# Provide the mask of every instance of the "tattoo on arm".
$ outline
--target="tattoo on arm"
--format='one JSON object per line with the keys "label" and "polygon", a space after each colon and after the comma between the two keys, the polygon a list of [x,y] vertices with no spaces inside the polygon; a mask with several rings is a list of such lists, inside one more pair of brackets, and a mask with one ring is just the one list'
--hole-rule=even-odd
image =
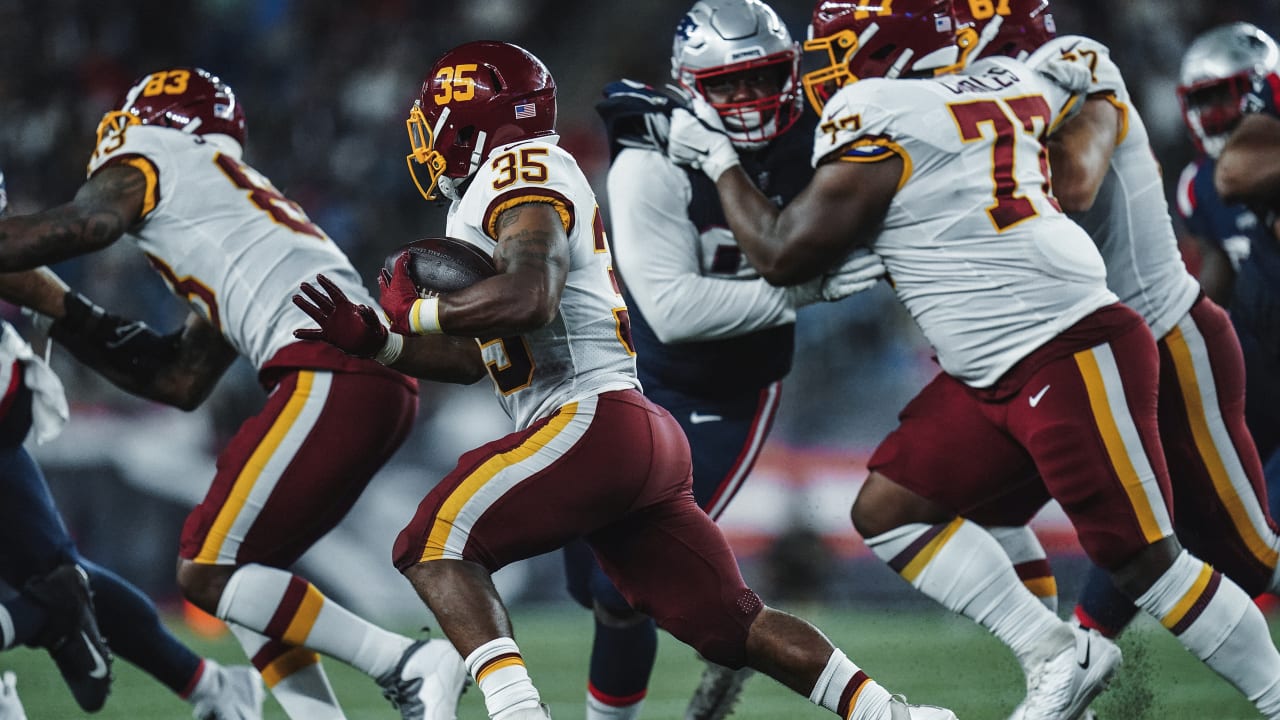
{"label": "tattoo on arm", "polygon": [[509,227],[515,224],[520,220],[522,212],[526,209],[526,205],[518,205],[503,212],[498,219],[498,228],[500,231]]}
{"label": "tattoo on arm", "polygon": [[497,252],[500,267],[507,268],[534,265],[550,265],[564,272],[568,270],[566,258],[556,252],[556,230],[560,228],[560,220],[556,218],[553,225],[548,226],[548,213],[556,212],[550,205],[539,203],[526,203],[506,210],[498,217],[497,224],[499,241]]}
{"label": "tattoo on arm", "polygon": [[141,171],[126,165],[104,169],[83,185],[73,201],[39,213],[0,220],[0,271],[19,271],[54,263],[103,248],[118,239],[139,217],[146,191],[146,180]]}

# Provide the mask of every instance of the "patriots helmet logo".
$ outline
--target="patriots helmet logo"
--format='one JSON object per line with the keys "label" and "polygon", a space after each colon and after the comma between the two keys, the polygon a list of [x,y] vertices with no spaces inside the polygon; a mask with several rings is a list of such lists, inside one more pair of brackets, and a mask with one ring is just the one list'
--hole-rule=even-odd
{"label": "patriots helmet logo", "polygon": [[676,30],[676,36],[686,41],[691,39],[698,26],[692,15],[686,14],[677,25]]}

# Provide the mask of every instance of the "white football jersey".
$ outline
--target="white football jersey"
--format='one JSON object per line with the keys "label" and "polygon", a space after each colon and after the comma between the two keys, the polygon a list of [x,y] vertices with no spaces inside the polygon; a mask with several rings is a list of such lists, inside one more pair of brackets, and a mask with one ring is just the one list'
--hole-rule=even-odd
{"label": "white football jersey", "polygon": [[1093,237],[1106,263],[1108,285],[1124,302],[1142,315],[1156,337],[1164,336],[1192,308],[1201,288],[1183,263],[1165,197],[1160,168],[1151,149],[1146,127],[1134,108],[1120,71],[1111,59],[1107,47],[1089,38],[1063,35],[1040,47],[1026,62],[1034,68],[1065,62],[1084,64],[1093,76],[1088,95],[1105,95],[1123,114],[1120,139],[1112,157],[1109,170],[1091,209],[1070,215]]}
{"label": "white football jersey", "polygon": [[934,348],[945,372],[973,387],[990,387],[1014,364],[1088,314],[1117,300],[1105,285],[1105,265],[1087,234],[1060,211],[1047,186],[1047,153],[1041,140],[1077,99],[1026,66],[1006,58],[992,58],[968,74],[916,80],[864,79],[845,86],[826,105],[815,139],[813,161],[877,162],[896,155],[904,161],[903,177],[873,247],[883,259],[896,292]]}
{"label": "white football jersey", "polygon": [[219,136],[202,137],[166,127],[134,125],[104,137],[89,164],[89,175],[110,164],[124,163],[140,169],[148,182],[142,220],[128,233],[171,289],[218,329],[235,348],[259,369],[283,347],[299,341],[291,335],[294,329],[314,326],[314,322],[290,301],[303,281],[313,282],[320,272],[339,285],[353,302],[377,307],[348,258],[299,206],[280,193],[267,178],[241,161],[239,145]]}
{"label": "white football jersey", "polygon": [[481,341],[482,353],[505,411],[521,429],[565,404],[608,391],[640,388],[631,341],[627,310],[615,278],[600,212],[593,191],[574,158],[550,137],[497,147],[471,180],[463,196],[450,206],[446,234],[473,244],[492,257],[496,246],[496,221],[503,211],[525,202],[550,203],[558,212],[569,236],[570,266],[557,315],[549,325],[519,337]]}

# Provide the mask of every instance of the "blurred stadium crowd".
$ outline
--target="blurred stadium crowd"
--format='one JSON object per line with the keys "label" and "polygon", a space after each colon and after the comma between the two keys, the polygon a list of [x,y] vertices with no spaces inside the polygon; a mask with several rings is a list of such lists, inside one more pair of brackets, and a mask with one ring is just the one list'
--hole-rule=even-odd
{"label": "blurred stadium crowd", "polygon": [[[0,159],[15,212],[30,212],[67,199],[82,182],[98,121],[130,79],[161,66],[199,65],[219,74],[237,90],[249,116],[248,160],[295,200],[347,251],[372,288],[374,274],[391,248],[442,228],[444,207],[425,204],[405,173],[405,117],[426,66],[440,51],[465,41],[492,37],[525,46],[545,61],[558,82],[561,136],[601,193],[608,159],[603,130],[592,108],[605,82],[624,76],[658,84],[668,79],[671,32],[689,0],[622,2],[591,0],[371,0],[357,3],[323,0],[0,0]],[[212,402],[191,415],[160,408],[120,393],[64,358],[56,358],[73,406],[73,422],[59,442],[36,450],[83,550],[162,596],[173,594],[172,563],[182,517],[204,489],[212,472],[212,450],[263,398],[250,369],[242,364],[224,379]],[[935,371],[927,349],[887,287],[839,303],[810,307],[800,316],[796,359],[772,441],[790,453],[809,451],[846,458],[866,451],[892,427],[897,410]],[[316,551],[346,559],[344,580],[331,589],[388,586],[387,597],[367,592],[350,604],[375,613],[413,604],[412,593],[389,566],[390,528],[398,528],[427,486],[444,474],[460,453],[507,428],[486,383],[464,389],[424,383],[417,431],[339,532]],[[1221,23],[1247,19],[1274,35],[1280,32],[1280,0],[1056,0],[1054,10],[1060,32],[1087,34],[1110,46],[1133,91],[1170,185],[1191,155],[1174,90],[1180,54],[1194,34]],[[137,253],[121,246],[55,268],[71,284],[107,307],[169,330],[185,315]],[[845,503],[823,502],[818,492],[804,505],[750,507],[753,498],[783,498],[787,493],[744,495],[732,511],[771,538],[793,528],[850,534]],[[797,38],[803,38],[811,1],[772,1]],[[528,588],[518,567],[510,573],[512,589]],[[815,522],[818,504],[836,509],[833,517]],[[543,596],[562,596],[556,587],[540,589]]]}

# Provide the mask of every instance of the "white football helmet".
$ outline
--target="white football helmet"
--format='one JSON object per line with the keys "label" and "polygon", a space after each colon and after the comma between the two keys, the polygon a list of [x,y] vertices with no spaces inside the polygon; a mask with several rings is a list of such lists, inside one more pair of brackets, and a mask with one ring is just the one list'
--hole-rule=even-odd
{"label": "white football helmet", "polygon": [[1196,38],[1183,56],[1178,94],[1186,124],[1199,148],[1211,157],[1218,157],[1231,131],[1245,113],[1266,111],[1275,112],[1280,100],[1280,50],[1271,37],[1251,23],[1237,22],[1207,31]]}
{"label": "white football helmet", "polygon": [[[682,88],[701,97],[717,110],[734,145],[740,149],[758,149],[791,127],[799,118],[803,109],[803,99],[799,85],[800,49],[773,9],[758,0],[698,0],[677,25],[672,49],[672,76]],[[712,103],[706,87],[727,75],[743,71],[776,72],[778,91],[765,97],[745,102]]]}

